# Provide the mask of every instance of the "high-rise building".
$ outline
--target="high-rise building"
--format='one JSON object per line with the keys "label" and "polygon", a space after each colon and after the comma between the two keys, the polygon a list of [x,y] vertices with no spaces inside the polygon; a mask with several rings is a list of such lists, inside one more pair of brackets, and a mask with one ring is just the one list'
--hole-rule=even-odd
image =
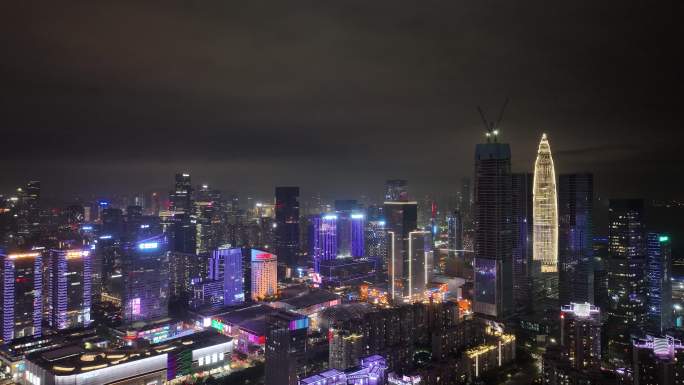
{"label": "high-rise building", "polygon": [[566,174],[559,176],[559,299],[561,303],[579,302],[594,302],[594,269],[593,246],[593,174]]}
{"label": "high-rise building", "polygon": [[15,338],[30,336],[40,336],[42,332],[42,324],[43,300],[42,296],[43,284],[42,278],[43,264],[43,257],[40,251],[35,250],[13,253],[6,253],[0,248],[0,277],[2,277],[2,284],[0,288],[0,297],[2,301],[2,310],[0,314],[3,341],[8,342]]}
{"label": "high-rise building", "polygon": [[388,237],[385,220],[381,219],[375,219],[366,221],[365,238],[365,255],[371,260],[375,261],[377,276],[377,280],[381,282],[385,281],[388,276]]}
{"label": "high-rise building", "polygon": [[273,254],[259,250],[251,249],[251,292],[252,300],[256,301],[277,295],[277,257]]}
{"label": "high-rise building", "polygon": [[17,222],[17,231],[20,236],[25,238],[33,236],[37,233],[39,226],[41,181],[29,181],[24,188],[17,189],[18,197],[16,218]]}
{"label": "high-rise building", "polygon": [[300,251],[299,240],[300,235],[299,220],[299,187],[276,187],[275,192],[275,215],[276,219],[275,238],[276,245],[275,246],[276,254],[280,260],[290,267],[295,267],[299,262],[299,255]]}
{"label": "high-rise building", "polygon": [[410,289],[409,283],[411,260],[409,248],[410,233],[417,230],[417,202],[399,201],[388,201],[384,203],[384,210],[386,218],[386,225],[389,241],[389,257],[388,276],[390,296],[393,301],[401,301],[409,297]]}
{"label": "high-rise building", "polygon": [[600,369],[601,353],[601,317],[599,308],[588,303],[572,303],[561,307],[561,345],[564,358],[576,369]]}
{"label": "high-rise building", "polygon": [[238,305],[245,302],[246,297],[245,292],[245,274],[250,272],[245,269],[244,249],[240,248],[221,247],[213,251],[209,267],[209,279],[223,282],[223,304],[229,306]]}
{"label": "high-rise building", "polygon": [[510,146],[497,140],[498,130],[487,132],[488,139],[487,143],[477,145],[475,157],[475,213],[474,217],[475,225],[474,294],[473,308],[474,312],[498,318],[507,317],[513,309],[512,258],[512,219],[511,155]]}
{"label": "high-rise building", "polygon": [[672,301],[672,268],[671,245],[669,236],[663,234],[653,233],[648,233],[647,238],[647,271],[646,275],[647,295],[647,311],[648,315],[647,330],[655,334],[661,335],[674,326],[673,322]]}
{"label": "high-rise building", "polygon": [[532,287],[531,274],[532,260],[533,202],[532,197],[533,175],[529,173],[514,173],[512,176],[512,231],[513,235],[512,240],[513,244],[512,251],[513,279],[513,297],[515,308],[520,311],[531,308],[532,303]]}
{"label": "high-rise building", "polygon": [[408,257],[407,265],[408,271],[406,275],[408,279],[407,284],[408,292],[404,295],[411,301],[423,299],[428,285],[431,281],[433,270],[433,252],[431,246],[431,232],[417,230],[409,232]]}
{"label": "high-rise building", "polygon": [[316,273],[320,272],[320,262],[327,261],[336,259],[338,254],[338,215],[334,214],[321,214],[311,217],[310,223],[311,228],[309,232],[310,240],[310,252],[313,260],[314,270]]}
{"label": "high-rise building", "polygon": [[193,209],[192,196],[192,192],[193,192],[190,173],[177,173],[175,176],[175,187],[173,191],[169,192],[170,210],[174,212],[181,213],[192,214]]}
{"label": "high-rise building", "polygon": [[194,283],[206,278],[208,267],[208,257],[205,255],[197,255],[172,251],[168,253],[169,271],[169,291],[171,296],[180,297],[192,293]]}
{"label": "high-rise building", "polygon": [[125,256],[122,270],[123,276],[123,321],[129,323],[163,317],[168,314],[169,287],[169,272],[166,239],[164,235],[157,236],[135,242],[128,242],[124,247]]}
{"label": "high-rise building", "polygon": [[173,236],[173,251],[189,254],[195,254],[197,250],[197,223],[196,218],[186,213],[179,213],[173,215],[171,228]]}
{"label": "high-rise building", "polygon": [[351,256],[354,258],[361,258],[365,256],[365,214],[358,212],[352,212],[349,217],[350,219],[350,225],[351,231],[350,244]]}
{"label": "high-rise building", "polygon": [[91,304],[92,300],[91,279],[91,251],[78,249],[69,250],[57,249],[51,249],[47,259],[48,268],[47,273],[47,313],[48,323],[55,329],[65,329],[79,327],[87,327],[91,322]]}
{"label": "high-rise building", "polygon": [[448,254],[451,257],[461,256],[463,248],[463,226],[462,217],[460,211],[456,210],[452,214],[448,215],[446,219],[447,223],[447,244],[449,249]]}
{"label": "high-rise building", "polygon": [[267,328],[265,355],[265,385],[298,385],[298,376],[302,374],[306,365],[307,335],[309,324],[309,317],[290,312],[278,311],[267,316],[266,322]]}
{"label": "high-rise building", "polygon": [[396,179],[398,180],[387,180],[385,186],[385,201],[404,202],[410,200],[408,199],[407,180]]}
{"label": "high-rise building", "polygon": [[681,384],[684,377],[684,346],[680,340],[668,335],[663,337],[655,337],[648,334],[645,338],[635,339],[633,342],[633,385],[648,385]]}
{"label": "high-rise building", "polygon": [[558,298],[558,215],[556,183],[554,165],[549,143],[546,134],[543,134],[539,144],[535,167],[533,188],[533,295],[537,298]]}
{"label": "high-rise building", "polygon": [[631,333],[641,333],[645,322],[646,299],[645,294],[645,275],[646,270],[645,255],[645,234],[643,220],[643,200],[637,199],[627,199],[623,200],[609,200],[609,233],[608,242],[609,262],[607,271],[608,275],[608,296],[611,302],[608,311],[608,323],[612,326],[608,331],[608,355],[613,364],[619,366],[628,365],[631,358],[630,354],[631,338]]}

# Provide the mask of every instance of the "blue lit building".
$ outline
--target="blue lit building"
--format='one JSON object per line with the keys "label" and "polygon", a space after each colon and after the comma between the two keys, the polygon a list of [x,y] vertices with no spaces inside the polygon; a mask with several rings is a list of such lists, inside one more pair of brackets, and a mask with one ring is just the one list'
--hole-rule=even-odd
{"label": "blue lit building", "polygon": [[364,214],[360,213],[353,213],[350,215],[351,227],[351,256],[355,258],[360,258],[365,256],[365,218]]}
{"label": "blue lit building", "polygon": [[169,271],[166,238],[163,234],[135,242],[129,242],[124,246],[123,277],[123,294],[122,298],[123,318],[125,323],[147,320],[166,316],[168,312],[169,286]]}
{"label": "blue lit building", "polygon": [[245,302],[245,276],[243,248],[220,248],[213,251],[209,266],[209,278],[213,280],[223,282],[223,304],[227,306],[232,306],[241,304]]}
{"label": "blue lit building", "polygon": [[338,250],[338,234],[337,230],[338,216],[334,214],[322,214],[311,217],[311,222],[310,239],[310,250],[313,262],[315,272],[320,272],[320,265],[321,261],[333,260],[337,258]]}
{"label": "blue lit building", "polygon": [[669,329],[673,327],[672,290],[672,270],[671,245],[669,236],[656,233],[647,233],[647,272],[646,277],[647,289],[647,330],[652,333],[657,334],[663,334]]}

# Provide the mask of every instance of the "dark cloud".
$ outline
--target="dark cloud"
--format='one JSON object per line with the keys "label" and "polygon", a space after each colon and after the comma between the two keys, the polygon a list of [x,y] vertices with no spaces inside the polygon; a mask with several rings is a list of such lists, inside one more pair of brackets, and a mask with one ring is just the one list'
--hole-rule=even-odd
{"label": "dark cloud", "polygon": [[[561,172],[596,170],[603,194],[680,194],[669,185],[642,187],[638,180],[662,180],[660,164],[683,165],[676,151],[661,152],[664,137],[670,144],[683,139],[678,112],[682,87],[676,80],[678,41],[683,31],[676,19],[681,3],[622,1],[578,1],[555,3],[540,1],[383,1],[302,2],[138,1],[10,2],[0,15],[0,85],[0,129],[2,133],[2,189],[8,189],[27,178],[41,178],[56,191],[72,194],[80,189],[98,194],[108,187],[122,191],[169,183],[175,168],[193,169],[200,177],[239,191],[268,191],[274,183],[300,183],[308,189],[353,194],[376,190],[386,177],[407,177],[419,191],[449,191],[460,176],[472,173],[473,145],[482,139],[477,104],[495,112],[506,97],[512,98],[503,122],[503,137],[512,144],[515,170],[531,170],[540,133],[548,132]],[[624,181],[624,169],[634,173],[631,185]]]}

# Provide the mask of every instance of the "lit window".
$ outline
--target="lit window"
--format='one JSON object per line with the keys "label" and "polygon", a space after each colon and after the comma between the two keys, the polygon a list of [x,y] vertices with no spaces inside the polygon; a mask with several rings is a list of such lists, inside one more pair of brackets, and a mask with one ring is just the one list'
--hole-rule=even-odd
{"label": "lit window", "polygon": [[204,357],[200,357],[198,361],[199,366],[203,366],[204,364]]}

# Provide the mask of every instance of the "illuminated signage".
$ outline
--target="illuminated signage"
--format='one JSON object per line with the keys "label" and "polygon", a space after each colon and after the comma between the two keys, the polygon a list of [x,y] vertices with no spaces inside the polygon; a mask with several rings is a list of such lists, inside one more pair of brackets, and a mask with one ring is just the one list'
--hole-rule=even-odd
{"label": "illuminated signage", "polygon": [[254,261],[266,261],[275,260],[275,255],[267,252],[252,249],[251,252],[251,260]]}
{"label": "illuminated signage", "polygon": [[297,330],[307,328],[309,327],[309,318],[307,317],[295,320],[290,321],[289,326],[289,330]]}
{"label": "illuminated signage", "polygon": [[351,218],[354,219],[363,219],[364,217],[364,215],[362,214],[351,214]]}
{"label": "illuminated signage", "polygon": [[159,243],[157,242],[143,242],[138,245],[138,248],[141,250],[151,250],[156,249],[159,247]]}

